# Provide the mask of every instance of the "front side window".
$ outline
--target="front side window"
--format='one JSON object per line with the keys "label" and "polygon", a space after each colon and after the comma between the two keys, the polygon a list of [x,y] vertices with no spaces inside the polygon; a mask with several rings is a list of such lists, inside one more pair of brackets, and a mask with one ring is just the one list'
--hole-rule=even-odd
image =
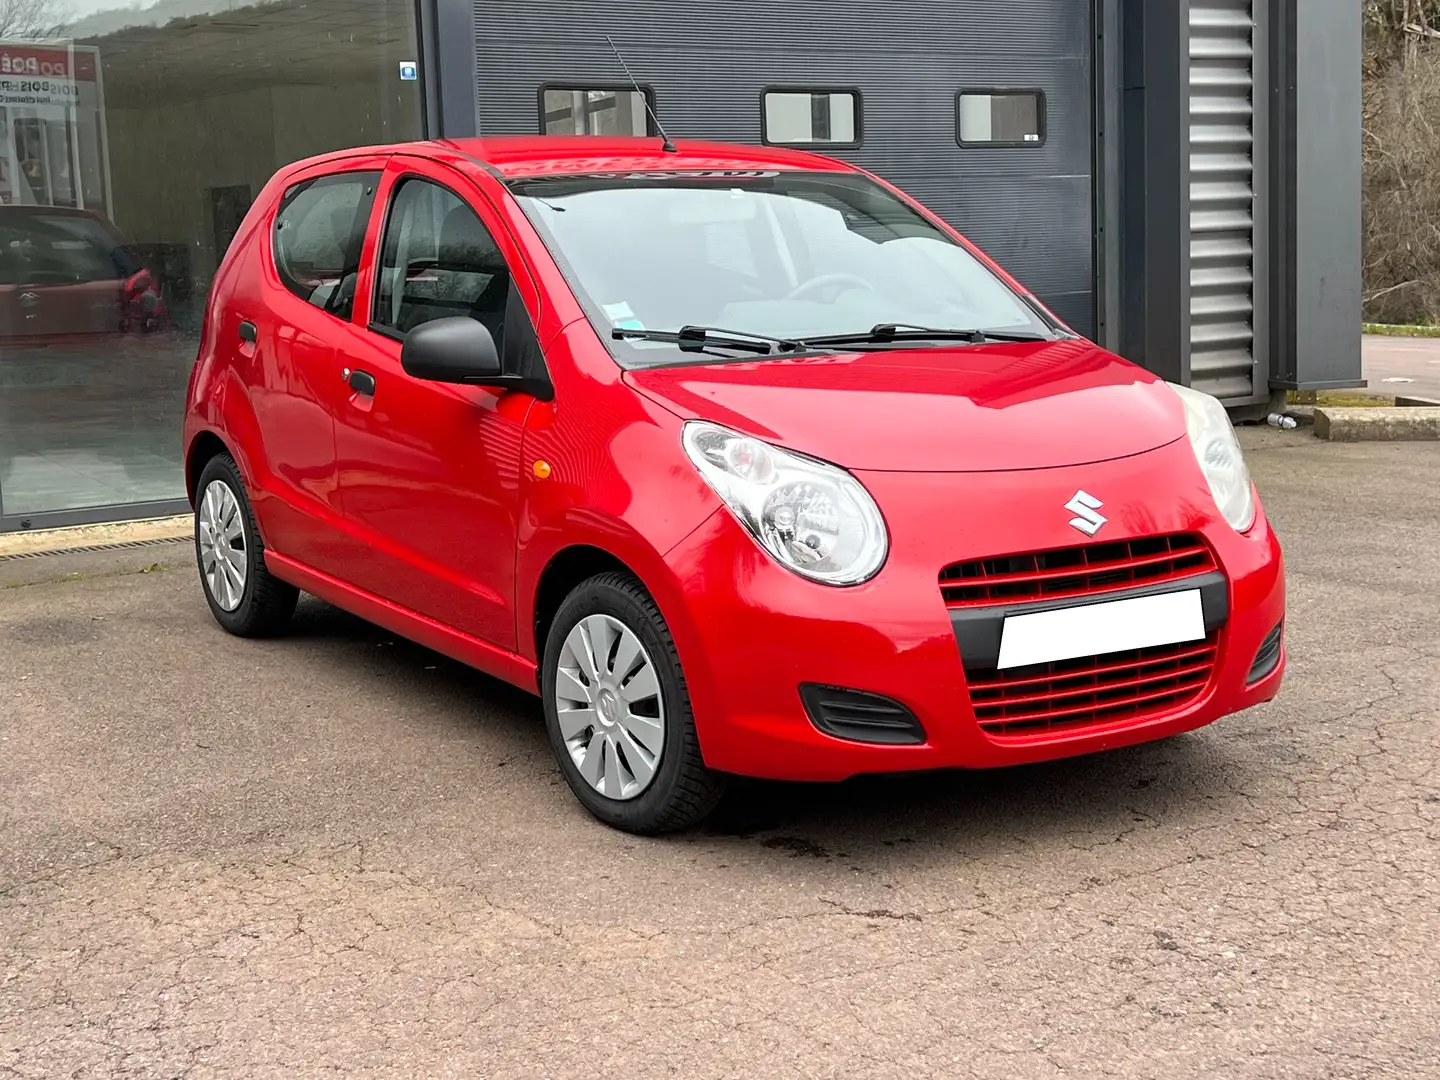
{"label": "front side window", "polygon": [[614,330],[675,331],[684,326],[705,326],[786,339],[862,333],[882,324],[1051,336],[1052,330],[1023,298],[948,235],[874,181],[854,174],[814,172],[682,173],[577,176],[512,180],[508,187],[544,239],[601,336],[623,366],[645,366],[677,362],[677,347],[653,340],[613,339]]}
{"label": "front side window", "polygon": [[471,207],[452,191],[426,180],[415,178],[402,180],[393,197],[382,243],[371,326],[402,337],[423,321],[465,315],[485,324],[500,349],[509,283],[509,269],[492,235]]}
{"label": "front side window", "polygon": [[551,85],[542,89],[540,95],[540,133],[550,135],[597,135],[644,136],[652,134],[647,106],[653,107],[652,93],[649,88],[557,86]]}
{"label": "front side window", "polygon": [[347,321],[351,317],[363,244],[379,174],[372,172],[355,172],[322,177],[295,185],[284,194],[276,220],[274,232],[274,258],[280,278],[291,292],[313,305]]}

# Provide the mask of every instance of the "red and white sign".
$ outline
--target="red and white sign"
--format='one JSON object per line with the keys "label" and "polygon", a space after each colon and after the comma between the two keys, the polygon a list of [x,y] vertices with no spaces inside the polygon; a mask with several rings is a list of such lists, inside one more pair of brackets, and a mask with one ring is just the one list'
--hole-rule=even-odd
{"label": "red and white sign", "polygon": [[73,106],[79,102],[81,93],[80,84],[96,82],[94,54],[90,52],[78,52],[62,47],[33,46],[14,44],[0,44],[0,106],[15,107]]}

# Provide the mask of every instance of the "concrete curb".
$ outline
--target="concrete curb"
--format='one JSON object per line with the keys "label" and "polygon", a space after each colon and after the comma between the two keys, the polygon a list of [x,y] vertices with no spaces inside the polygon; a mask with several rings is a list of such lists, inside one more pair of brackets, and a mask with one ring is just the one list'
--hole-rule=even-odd
{"label": "concrete curb", "polygon": [[0,556],[74,550],[145,541],[182,538],[192,535],[193,519],[186,515],[173,517],[127,522],[0,534]]}
{"label": "concrete curb", "polygon": [[1440,441],[1440,407],[1328,407],[1322,406],[1315,409],[1314,435],[1323,440],[1342,442],[1377,441]]}

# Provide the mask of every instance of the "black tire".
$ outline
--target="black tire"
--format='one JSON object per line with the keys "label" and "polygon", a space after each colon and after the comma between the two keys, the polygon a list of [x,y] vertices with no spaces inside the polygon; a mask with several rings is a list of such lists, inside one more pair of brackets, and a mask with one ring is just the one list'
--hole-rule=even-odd
{"label": "black tire", "polygon": [[[299,594],[296,588],[272,576],[266,567],[263,544],[238,467],[230,455],[222,452],[207,463],[197,483],[195,499],[195,539],[197,566],[205,598],[216,621],[229,633],[243,637],[265,637],[275,635],[285,627],[295,610]],[[213,594],[206,575],[201,543],[201,512],[207,490],[217,481],[227,486],[239,505],[247,563],[245,580],[238,605],[232,610],[226,610]]]}
{"label": "black tire", "polygon": [[[690,828],[708,815],[723,797],[729,778],[704,766],[688,693],[674,641],[654,601],[636,579],[624,573],[609,572],[587,580],[570,593],[553,619],[545,646],[541,682],[547,730],[557,762],[575,796],[599,820],[622,831],[642,835],[658,835]],[[653,780],[637,797],[623,800],[609,798],[590,785],[572,759],[561,733],[555,693],[562,648],[571,630],[583,619],[599,613],[620,621],[638,637],[652,661],[661,688],[665,725],[664,744]]]}

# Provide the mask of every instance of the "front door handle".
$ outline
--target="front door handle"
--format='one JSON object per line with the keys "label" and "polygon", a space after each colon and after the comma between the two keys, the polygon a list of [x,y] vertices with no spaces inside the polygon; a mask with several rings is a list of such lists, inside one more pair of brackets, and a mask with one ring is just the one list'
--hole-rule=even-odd
{"label": "front door handle", "polygon": [[351,389],[364,396],[373,396],[376,388],[376,381],[373,375],[365,371],[357,369],[351,370],[347,369],[347,382]]}

